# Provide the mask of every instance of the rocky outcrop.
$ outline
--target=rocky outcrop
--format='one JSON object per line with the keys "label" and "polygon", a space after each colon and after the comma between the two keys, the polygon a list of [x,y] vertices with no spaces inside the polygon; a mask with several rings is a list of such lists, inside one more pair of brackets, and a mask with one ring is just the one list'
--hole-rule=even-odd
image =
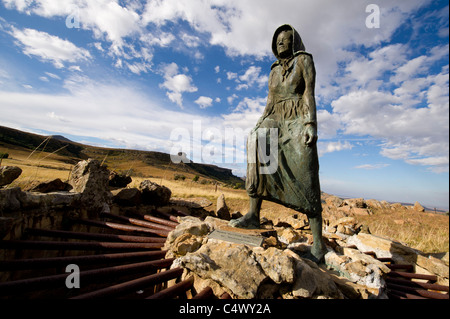
{"label": "rocky outcrop", "polygon": [[148,180],[145,180],[140,183],[139,188],[142,194],[141,196],[143,204],[149,204],[158,206],[162,206],[168,204],[170,200],[171,194],[171,190],[164,186],[159,185]]}
{"label": "rocky outcrop", "polygon": [[310,298],[314,299],[321,298],[341,299],[346,298],[377,298],[384,297],[383,291],[384,285],[383,277],[386,272],[386,267],[372,257],[357,251],[335,251],[329,247],[329,252],[326,256],[329,263],[328,267],[319,267],[314,263],[302,257],[310,248],[310,242],[307,235],[294,243],[280,247],[278,240],[272,241],[267,239],[263,247],[255,247],[208,238],[208,234],[215,229],[222,229],[227,222],[217,218],[208,217],[204,220],[192,217],[179,218],[180,224],[174,231],[170,233],[164,248],[168,250],[166,257],[177,257],[173,267],[182,267],[186,270],[184,276],[194,276],[195,280],[194,286],[200,288],[206,285],[211,286],[218,297],[225,291],[236,298]]}
{"label": "rocky outcrop", "polygon": [[11,183],[21,175],[22,171],[22,169],[18,167],[14,166],[3,166],[1,167],[0,168],[0,187],[3,186],[11,184]]}
{"label": "rocky outcrop", "polygon": [[109,171],[106,167],[101,165],[99,161],[93,159],[89,159],[77,163],[72,170],[71,176],[69,182],[73,188],[72,191],[81,194],[82,205],[88,210],[93,212],[97,211],[99,213],[105,204],[110,205],[112,202],[112,195],[107,187],[109,179]]}
{"label": "rocky outcrop", "polygon": [[142,195],[139,189],[135,188],[125,188],[121,189],[112,191],[114,204],[115,203],[121,206],[139,206],[142,202],[142,198],[141,200]]}
{"label": "rocky outcrop", "polygon": [[445,285],[449,285],[449,270],[448,263],[432,256],[428,256],[418,250],[405,246],[398,242],[370,234],[360,233],[351,237],[346,242],[351,245],[355,245],[359,250],[366,251],[372,251],[376,253],[377,257],[388,257],[393,259],[395,263],[402,264],[409,264],[414,266],[414,272],[421,274],[430,274],[438,276],[438,283]]}
{"label": "rocky outcrop", "polygon": [[230,212],[228,207],[226,204],[224,194],[222,194],[218,197],[217,201],[216,210],[216,216],[222,219],[226,220],[230,220],[231,218]]}
{"label": "rocky outcrop", "polygon": [[119,188],[123,188],[125,187],[132,182],[132,180],[131,176],[120,174],[114,171],[111,171],[109,177],[109,183],[108,183],[110,187]]}
{"label": "rocky outcrop", "polygon": [[423,206],[418,202],[416,201],[413,207],[413,209],[419,212],[425,212],[425,210]]}

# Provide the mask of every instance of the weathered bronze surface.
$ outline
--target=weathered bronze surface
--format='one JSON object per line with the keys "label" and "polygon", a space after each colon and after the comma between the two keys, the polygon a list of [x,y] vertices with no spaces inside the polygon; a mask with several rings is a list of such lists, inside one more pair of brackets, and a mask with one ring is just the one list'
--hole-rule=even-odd
{"label": "weathered bronze surface", "polygon": [[[247,146],[248,157],[246,187],[250,200],[250,209],[248,213],[239,219],[230,221],[230,226],[242,228],[260,228],[259,215],[262,200],[267,200],[275,202],[303,213],[308,216],[314,238],[314,242],[311,252],[311,258],[317,262],[323,258],[325,250],[322,240],[322,211],[319,178],[319,164],[316,144],[317,140],[317,127],[315,93],[315,68],[312,55],[306,52],[301,38],[297,31],[290,25],[283,25],[275,31],[272,42],[272,50],[277,60],[272,66],[269,79],[269,93],[265,110],[255,127],[250,133]],[[266,157],[268,150],[276,150],[276,154]],[[273,131],[278,135],[273,138]]]}

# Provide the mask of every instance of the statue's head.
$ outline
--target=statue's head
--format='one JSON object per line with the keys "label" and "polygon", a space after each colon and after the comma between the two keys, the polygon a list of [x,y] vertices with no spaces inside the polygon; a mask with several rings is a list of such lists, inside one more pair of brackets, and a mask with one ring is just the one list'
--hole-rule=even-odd
{"label": "statue's head", "polygon": [[272,50],[274,54],[277,59],[283,59],[287,58],[291,56],[296,52],[301,51],[305,51],[305,48],[301,38],[297,31],[291,26],[287,24],[281,26],[275,31],[272,42]]}

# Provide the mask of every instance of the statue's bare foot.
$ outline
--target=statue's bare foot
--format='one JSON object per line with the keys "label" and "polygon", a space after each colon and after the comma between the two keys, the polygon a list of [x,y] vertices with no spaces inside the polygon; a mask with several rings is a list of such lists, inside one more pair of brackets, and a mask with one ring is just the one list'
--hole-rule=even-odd
{"label": "statue's bare foot", "polygon": [[234,219],[230,220],[229,225],[230,226],[237,228],[255,229],[259,229],[260,227],[260,222],[258,217],[251,214],[246,214],[246,215],[237,219]]}

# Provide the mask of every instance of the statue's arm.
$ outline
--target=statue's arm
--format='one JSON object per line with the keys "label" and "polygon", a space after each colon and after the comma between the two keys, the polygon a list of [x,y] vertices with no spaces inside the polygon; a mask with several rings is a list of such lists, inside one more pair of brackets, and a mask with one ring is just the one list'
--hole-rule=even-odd
{"label": "statue's arm", "polygon": [[303,76],[305,84],[305,90],[303,96],[303,123],[305,127],[303,136],[305,144],[309,145],[313,145],[317,140],[317,124],[315,96],[315,80],[316,74],[313,59],[310,55],[302,55],[303,67]]}

